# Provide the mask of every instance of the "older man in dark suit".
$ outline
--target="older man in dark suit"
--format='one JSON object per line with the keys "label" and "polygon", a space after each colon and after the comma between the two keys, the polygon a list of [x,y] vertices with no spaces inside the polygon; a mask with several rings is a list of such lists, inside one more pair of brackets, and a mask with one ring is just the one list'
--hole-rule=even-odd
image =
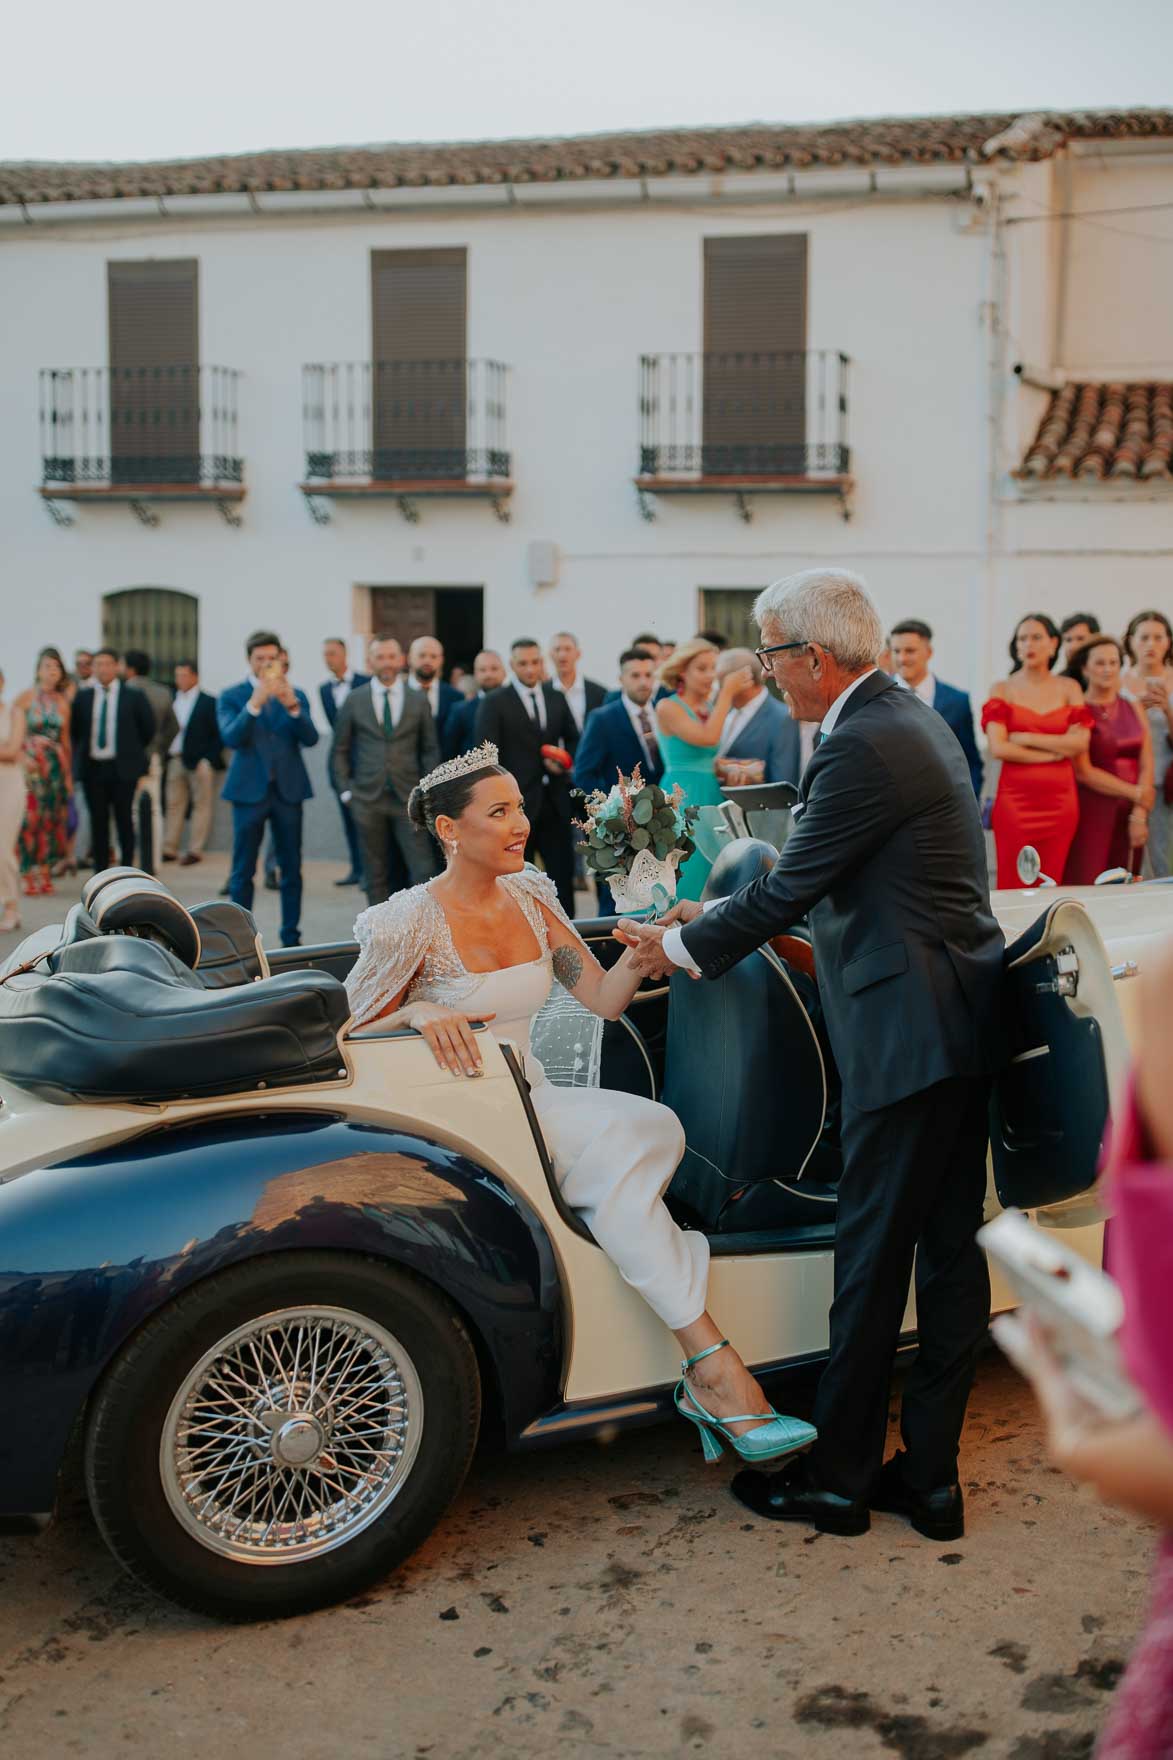
{"label": "older man in dark suit", "polygon": [[539,643],[526,637],[515,640],[510,649],[511,681],[480,701],[474,734],[478,743],[488,739],[498,748],[501,763],[512,772],[522,792],[531,829],[525,857],[540,856],[567,914],[574,916],[573,814],[569,766],[556,758],[543,756],[542,747],[558,747],[573,755],[578,742],[577,726],[564,696],[542,681],[542,655]]}
{"label": "older man in dark suit", "polygon": [[[931,1539],[955,1539],[965,1530],[957,1448],[977,1354],[988,1323],[990,1283],[975,1236],[983,1214],[990,1078],[1004,1054],[1001,1015],[1003,937],[990,908],[983,834],[963,752],[951,730],[873,664],[884,633],[861,580],[845,571],[811,570],[767,588],[754,606],[765,644],[759,651],[799,718],[821,721],[815,750],[803,777],[795,827],[772,871],[716,906],[680,905],[674,926],[625,925],[642,968],[659,976],[673,965],[713,978],[809,913],[823,1014],[843,1084],[842,1147],[829,1353],[812,1418],[820,1434],[810,1456],[773,1477],[749,1470],[733,1481],[737,1496],[760,1515],[850,1535],[868,1529],[869,1507],[900,1512]],[[919,1350],[902,1394],[903,1451],[882,1467],[890,1373],[915,1260]],[[769,1099],[756,1128],[770,1128]]]}
{"label": "older man in dark suit", "polygon": [[392,892],[391,840],[401,858],[410,884],[421,884],[434,876],[438,867],[435,848],[427,834],[412,825],[407,814],[408,799],[420,778],[440,762],[439,742],[425,693],[407,688],[403,674],[404,656],[397,640],[380,635],[371,642],[369,653],[374,675],[367,684],[348,695],[337,716],[331,755],[331,773],[341,801],[353,807],[362,841],[367,895],[371,905],[383,902]]}

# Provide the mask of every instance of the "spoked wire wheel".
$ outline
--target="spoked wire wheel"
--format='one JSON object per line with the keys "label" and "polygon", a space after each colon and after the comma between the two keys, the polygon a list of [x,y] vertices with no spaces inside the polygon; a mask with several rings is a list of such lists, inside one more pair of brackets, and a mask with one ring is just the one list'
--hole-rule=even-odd
{"label": "spoked wire wheel", "polygon": [[309,1560],[348,1543],[379,1517],[398,1495],[412,1470],[423,1436],[424,1404],[420,1378],[406,1349],[393,1334],[368,1316],[340,1306],[298,1306],[256,1316],[219,1339],[187,1373],[171,1401],[160,1435],[159,1469],[167,1502],[182,1527],[204,1547],[240,1564],[275,1565]]}

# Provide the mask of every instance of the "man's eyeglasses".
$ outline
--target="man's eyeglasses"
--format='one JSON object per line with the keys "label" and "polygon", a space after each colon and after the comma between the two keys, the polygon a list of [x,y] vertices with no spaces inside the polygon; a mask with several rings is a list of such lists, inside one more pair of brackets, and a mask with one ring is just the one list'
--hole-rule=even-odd
{"label": "man's eyeglasses", "polygon": [[754,650],[755,656],[761,665],[767,669],[772,668],[772,656],[785,651],[805,648],[811,644],[804,641],[793,641],[760,647]]}

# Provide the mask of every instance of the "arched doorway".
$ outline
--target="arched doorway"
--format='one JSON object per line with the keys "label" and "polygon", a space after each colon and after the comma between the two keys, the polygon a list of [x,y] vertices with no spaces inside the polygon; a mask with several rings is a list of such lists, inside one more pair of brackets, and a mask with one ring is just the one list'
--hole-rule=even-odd
{"label": "arched doorway", "polygon": [[142,649],[150,656],[151,676],[167,686],[174,685],[173,668],[181,659],[199,659],[199,602],[195,595],[162,587],[137,587],[104,595],[102,607],[103,644],[121,653],[130,648]]}

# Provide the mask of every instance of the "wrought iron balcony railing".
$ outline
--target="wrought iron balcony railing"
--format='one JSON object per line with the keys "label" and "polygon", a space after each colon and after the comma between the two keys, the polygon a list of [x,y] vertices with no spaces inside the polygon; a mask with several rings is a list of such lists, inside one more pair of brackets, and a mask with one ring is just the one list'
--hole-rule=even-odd
{"label": "wrought iron balcony railing", "polygon": [[791,479],[798,483],[847,477],[850,461],[847,431],[847,357],[836,350],[776,353],[675,353],[640,357],[640,479],[757,481]]}
{"label": "wrought iron balcony railing", "polygon": [[457,360],[318,363],[303,367],[303,407],[307,478],[310,483],[460,483],[506,481],[512,473],[506,426],[507,367],[493,360]]}
{"label": "wrought iron balcony railing", "polygon": [[43,487],[77,486],[94,489],[215,488],[243,483],[243,467],[238,438],[238,371],[220,367],[178,364],[155,367],[42,369],[40,376],[40,416]]}

